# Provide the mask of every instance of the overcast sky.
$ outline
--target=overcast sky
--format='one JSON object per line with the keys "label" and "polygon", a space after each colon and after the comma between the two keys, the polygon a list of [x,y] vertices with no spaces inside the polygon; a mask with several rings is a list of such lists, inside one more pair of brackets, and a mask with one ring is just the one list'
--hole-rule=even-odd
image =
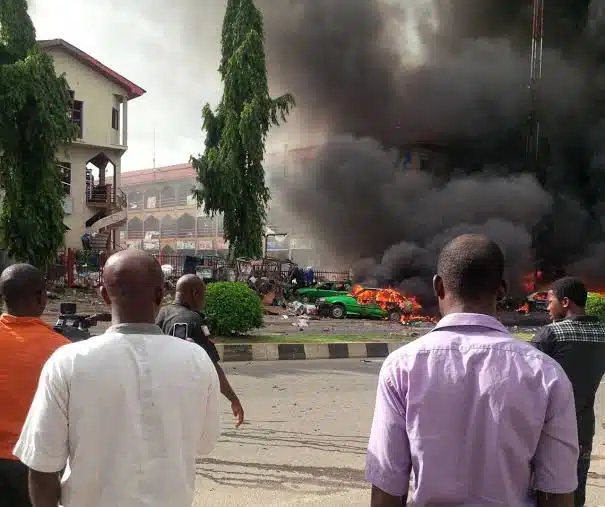
{"label": "overcast sky", "polygon": [[[162,12],[141,13],[136,2],[108,0],[36,0],[30,3],[31,16],[36,27],[38,39],[63,38],[145,89],[147,94],[129,103],[129,149],[122,160],[122,171],[152,167],[155,128],[156,165],[160,166],[187,162],[190,154],[202,151],[200,109],[205,102],[216,103],[220,99],[221,91],[220,80],[216,70],[218,66],[220,25],[222,17],[221,0],[203,0],[213,5],[196,23],[203,42],[193,62],[189,51],[180,51],[183,40],[182,31],[188,26],[177,22],[161,22]],[[144,0],[150,5],[161,0]]]}

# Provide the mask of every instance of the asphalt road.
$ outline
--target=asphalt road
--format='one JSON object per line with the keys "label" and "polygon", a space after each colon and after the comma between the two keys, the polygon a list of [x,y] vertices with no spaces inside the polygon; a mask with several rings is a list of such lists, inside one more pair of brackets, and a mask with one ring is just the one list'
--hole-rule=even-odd
{"label": "asphalt road", "polygon": [[[249,422],[236,431],[232,426],[228,403],[223,399],[223,435],[214,453],[200,461],[197,471],[197,490],[195,506],[262,507],[290,506],[323,507],[352,507],[369,505],[368,487],[363,478],[365,449],[372,416],[377,375],[382,361],[338,360],[308,360],[275,362],[229,363],[224,365],[225,371],[242,399]],[[605,389],[599,391],[597,415],[598,427],[589,482],[589,507],[605,506]]]}

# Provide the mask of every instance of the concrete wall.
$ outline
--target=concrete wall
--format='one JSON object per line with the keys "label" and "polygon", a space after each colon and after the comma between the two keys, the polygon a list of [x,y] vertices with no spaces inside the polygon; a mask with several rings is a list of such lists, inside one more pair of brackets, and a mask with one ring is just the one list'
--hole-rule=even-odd
{"label": "concrete wall", "polygon": [[[124,91],[120,87],[60,49],[52,49],[47,52],[53,59],[57,74],[65,74],[70,87],[74,92],[74,99],[83,102],[82,129],[82,136],[78,141],[83,143],[101,146],[122,146],[121,141],[122,137],[120,131],[112,128],[112,110],[115,106],[119,111]],[[125,105],[122,112],[123,116],[127,115],[127,108]],[[121,118],[119,124],[120,128],[126,118]]]}

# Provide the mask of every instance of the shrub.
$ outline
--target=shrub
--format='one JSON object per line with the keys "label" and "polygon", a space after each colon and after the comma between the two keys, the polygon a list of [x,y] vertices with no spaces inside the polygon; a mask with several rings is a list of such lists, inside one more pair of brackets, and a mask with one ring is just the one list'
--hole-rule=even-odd
{"label": "shrub", "polygon": [[228,336],[239,333],[243,333],[262,326],[263,322],[263,305],[257,294],[244,283],[234,282],[218,282],[207,285],[205,314],[207,318],[208,325],[214,335]]}
{"label": "shrub", "polygon": [[602,321],[605,321],[605,298],[599,294],[595,293],[589,293],[587,302],[586,307],[586,314],[597,317]]}

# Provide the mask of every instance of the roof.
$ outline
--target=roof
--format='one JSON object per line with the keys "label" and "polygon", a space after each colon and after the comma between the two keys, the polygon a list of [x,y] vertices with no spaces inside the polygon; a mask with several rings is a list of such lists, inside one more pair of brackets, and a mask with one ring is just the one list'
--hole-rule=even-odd
{"label": "roof", "polygon": [[196,173],[190,163],[182,164],[156,168],[154,169],[149,169],[130,171],[125,171],[121,173],[121,185],[125,188],[138,185],[157,182],[163,182],[183,180],[190,180],[196,178]]}
{"label": "roof", "polygon": [[[196,175],[195,171],[190,163],[160,167],[153,169],[147,169],[121,172],[121,184],[123,188],[131,187],[143,184],[195,179]],[[300,161],[311,159],[316,155],[318,147],[313,146],[311,147],[296,148],[288,150],[288,156]],[[283,152],[266,153],[265,161],[270,162],[277,158],[285,156]]]}
{"label": "roof", "polygon": [[76,59],[93,70],[104,76],[104,77],[118,85],[128,92],[128,98],[133,99],[141,96],[147,92],[145,90],[119,74],[78,48],[62,39],[52,39],[48,40],[41,40],[37,42],[40,47],[44,49],[62,49]]}

